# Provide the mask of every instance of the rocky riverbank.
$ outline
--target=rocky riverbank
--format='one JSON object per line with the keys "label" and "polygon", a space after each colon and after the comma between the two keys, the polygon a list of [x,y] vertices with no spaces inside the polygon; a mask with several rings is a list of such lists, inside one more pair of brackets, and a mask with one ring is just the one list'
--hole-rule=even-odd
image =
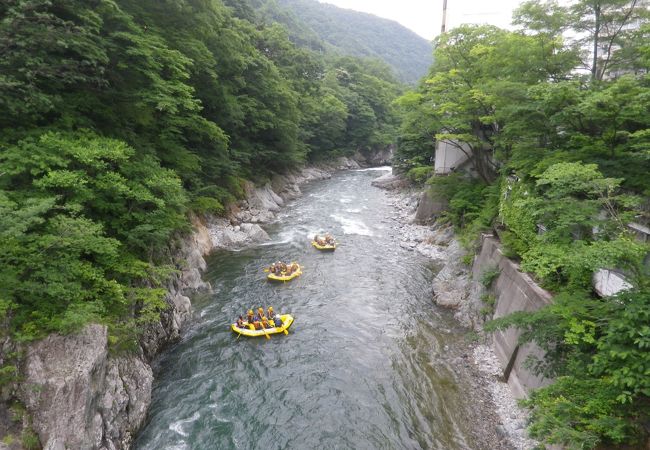
{"label": "rocky riverbank", "polygon": [[[150,404],[153,378],[151,362],[164,348],[179,340],[184,327],[193,314],[189,295],[212,288],[200,276],[207,266],[204,257],[216,249],[234,249],[269,240],[268,236],[260,225],[269,222],[286,202],[300,195],[300,185],[311,181],[329,178],[334,171],[361,168],[357,159],[339,158],[332,163],[276,176],[262,187],[249,183],[245,185],[246,199],[232,206],[226,218],[208,217],[192,217],[193,233],[175,244],[171,250],[178,271],[167,283],[166,308],[155,323],[148,324],[135,351],[127,354],[113,354],[106,326],[90,324],[77,334],[66,336],[52,335],[38,342],[25,346],[5,342],[0,353],[0,363],[4,363],[9,354],[20,352],[24,355],[20,367],[21,381],[3,389],[0,396],[0,439],[0,450],[22,449],[21,441],[28,439],[36,445],[39,440],[44,450],[84,449],[113,450],[129,448],[135,435],[144,422]],[[360,154],[358,159],[367,162]]]}
{"label": "rocky riverbank", "polygon": [[471,267],[463,261],[467,253],[456,238],[452,227],[434,221],[431,225],[419,225],[415,220],[421,195],[420,191],[404,187],[397,177],[386,175],[377,179],[373,185],[387,189],[390,200],[395,209],[395,214],[388,220],[401,247],[420,253],[436,262],[441,268],[433,282],[434,301],[439,305],[454,309],[454,315],[459,322],[468,328],[468,338],[462,348],[447,349],[455,356],[457,374],[464,382],[475,405],[475,417],[467,418],[476,425],[477,440],[484,443],[486,449],[511,448],[521,450],[534,448],[538,443],[528,437],[525,429],[527,413],[519,407],[508,384],[500,381],[502,370],[488,337],[481,332],[483,318],[480,311],[482,286],[471,277]]}

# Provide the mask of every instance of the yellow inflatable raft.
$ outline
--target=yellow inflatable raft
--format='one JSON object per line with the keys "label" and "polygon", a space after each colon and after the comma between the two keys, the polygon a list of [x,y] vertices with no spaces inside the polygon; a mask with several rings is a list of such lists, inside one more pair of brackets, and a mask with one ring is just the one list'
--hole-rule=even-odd
{"label": "yellow inflatable raft", "polygon": [[269,280],[276,281],[280,281],[284,282],[292,280],[297,277],[301,275],[302,273],[301,267],[297,264],[296,263],[297,269],[293,271],[290,275],[284,275],[283,271],[281,275],[272,274],[274,273],[269,273],[267,277]]}
{"label": "yellow inflatable raft", "polygon": [[[290,328],[294,320],[292,316],[288,314],[285,314],[280,316],[283,324],[282,327],[277,327],[267,328],[264,330],[258,330],[247,328],[241,328],[237,327],[235,323],[231,324],[232,331],[238,334],[250,337],[264,337],[266,333],[266,335],[278,334],[283,333]],[[243,323],[246,325],[249,323],[245,322]]]}
{"label": "yellow inflatable raft", "polygon": [[336,248],[336,244],[327,245],[329,244],[321,245],[319,245],[316,241],[312,241],[311,244],[317,249],[323,251],[334,251]]}

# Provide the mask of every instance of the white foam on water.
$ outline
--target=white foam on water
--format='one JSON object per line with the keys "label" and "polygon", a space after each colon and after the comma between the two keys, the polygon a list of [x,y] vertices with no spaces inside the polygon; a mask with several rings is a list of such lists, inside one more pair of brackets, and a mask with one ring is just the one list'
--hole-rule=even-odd
{"label": "white foam on water", "polygon": [[361,169],[357,169],[353,171],[357,172],[376,171],[392,171],[392,167],[390,166],[383,166],[379,167],[373,167]]}
{"label": "white foam on water", "polygon": [[287,228],[281,232],[279,234],[278,238],[284,243],[296,242],[296,241],[300,242],[304,241],[306,235],[308,237],[309,230],[304,226],[295,226]]}
{"label": "white foam on water", "polygon": [[258,244],[261,247],[265,246],[288,245],[298,248],[304,244],[305,240],[311,240],[315,234],[323,234],[323,232],[310,229],[303,225],[297,225],[299,226],[289,227],[284,229],[275,236],[273,240]]}
{"label": "white foam on water", "polygon": [[329,216],[342,225],[344,234],[353,234],[367,236],[372,236],[373,233],[369,227],[361,221],[351,218],[333,214]]}
{"label": "white foam on water", "polygon": [[188,446],[186,442],[182,441],[181,441],[169,446],[164,448],[167,450],[188,450],[189,447]]}
{"label": "white foam on water", "polygon": [[169,429],[184,437],[188,437],[188,434],[183,428],[184,425],[194,422],[200,418],[200,414],[196,411],[190,418],[186,419],[179,420],[170,424]]}
{"label": "white foam on water", "polygon": [[352,208],[344,210],[349,213],[360,213],[361,211],[361,209],[357,208]]}
{"label": "white foam on water", "polygon": [[345,204],[351,203],[353,200],[350,198],[344,197],[339,199],[339,202]]}
{"label": "white foam on water", "polygon": [[258,246],[262,247],[278,245],[283,244],[287,244],[291,242],[291,238],[284,238],[286,239],[273,240],[265,242],[258,244]]}

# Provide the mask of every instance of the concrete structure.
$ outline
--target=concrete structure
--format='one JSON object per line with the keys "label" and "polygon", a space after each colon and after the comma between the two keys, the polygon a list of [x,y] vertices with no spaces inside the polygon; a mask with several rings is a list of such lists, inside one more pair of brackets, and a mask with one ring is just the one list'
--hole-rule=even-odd
{"label": "concrete structure", "polygon": [[445,140],[436,142],[435,152],[434,173],[437,175],[446,175],[458,170],[469,162],[470,149],[468,145],[464,143],[458,143]]}
{"label": "concrete structure", "polygon": [[599,296],[604,297],[611,296],[625,290],[631,289],[633,286],[625,280],[624,275],[616,271],[608,269],[600,269],[593,275],[593,283],[594,289]]}
{"label": "concrete structure", "polygon": [[[474,263],[472,268],[474,280],[479,280],[485,271],[498,268],[500,273],[491,285],[490,290],[496,298],[494,318],[503,317],[517,311],[535,311],[550,303],[552,299],[551,294],[537,285],[528,274],[519,271],[519,266],[503,255],[498,241],[493,236],[484,236],[481,251]],[[530,390],[549,384],[551,380],[545,379],[537,376],[524,367],[527,357],[531,355],[539,357],[543,356],[542,350],[532,344],[519,345],[518,340],[520,332],[513,328],[493,333],[493,342],[494,348],[503,370],[503,379],[509,384],[516,398],[524,398]]]}
{"label": "concrete structure", "polygon": [[650,242],[650,228],[638,223],[632,222],[627,225],[629,229],[633,232],[637,240],[641,242]]}
{"label": "concrete structure", "polygon": [[[626,277],[620,270],[601,268],[594,273],[592,282],[595,292],[602,297],[612,296],[626,290],[630,289],[634,286],[627,281]],[[635,237],[639,242],[646,243],[650,242],[650,229],[642,224],[632,222],[627,224],[628,229],[633,233]],[[650,254],[647,254],[645,263],[650,265]]]}

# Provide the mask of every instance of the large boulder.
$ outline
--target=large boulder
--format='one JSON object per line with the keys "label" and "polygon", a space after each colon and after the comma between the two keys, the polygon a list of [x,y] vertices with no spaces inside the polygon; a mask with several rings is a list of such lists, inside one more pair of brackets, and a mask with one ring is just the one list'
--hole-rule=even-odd
{"label": "large boulder", "polygon": [[399,189],[408,186],[408,181],[398,176],[391,173],[387,173],[375,179],[371,183],[371,185],[377,187],[389,190]]}
{"label": "large boulder", "polygon": [[393,156],[395,149],[395,145],[390,145],[380,149],[374,149],[363,153],[364,158],[367,165],[374,166],[382,166],[391,165]]}
{"label": "large boulder", "polygon": [[248,208],[253,209],[270,211],[275,212],[279,211],[284,204],[284,200],[274,191],[270,183],[268,183],[261,187],[256,187],[251,183],[245,183],[245,189]]}
{"label": "large boulder", "polygon": [[461,260],[466,253],[458,241],[454,239],[448,245],[445,252],[447,262],[440,272],[435,277],[433,283],[434,299],[437,304],[448,307],[457,308],[461,306],[469,296],[471,283],[468,268]]}
{"label": "large boulder", "polygon": [[346,157],[340,157],[336,160],[335,165],[335,169],[339,170],[354,169],[360,169],[361,167],[357,161],[355,159]]}
{"label": "large boulder", "polygon": [[426,190],[421,194],[415,216],[415,222],[422,224],[429,223],[435,220],[443,212],[447,210],[448,206],[448,201],[430,190]]}
{"label": "large boulder", "polygon": [[103,439],[102,418],[98,411],[100,402],[100,391],[104,387],[107,364],[107,328],[99,325],[89,325],[79,334],[68,336],[51,335],[30,347],[26,355],[25,380],[21,387],[20,397],[33,417],[33,425],[45,450],[55,450],[69,448],[98,448]]}
{"label": "large boulder", "polygon": [[102,445],[97,448],[101,450],[116,450],[128,448],[133,440],[137,431],[143,423],[150,403],[153,378],[153,374],[150,366],[135,356],[126,356],[128,357],[109,358],[104,389],[99,411],[101,415],[104,427],[104,437]]}
{"label": "large boulder", "polygon": [[258,224],[250,223],[243,223],[240,225],[233,226],[224,224],[212,228],[211,233],[212,241],[215,248],[228,249],[237,249],[252,244],[261,243],[270,240],[269,235]]}

